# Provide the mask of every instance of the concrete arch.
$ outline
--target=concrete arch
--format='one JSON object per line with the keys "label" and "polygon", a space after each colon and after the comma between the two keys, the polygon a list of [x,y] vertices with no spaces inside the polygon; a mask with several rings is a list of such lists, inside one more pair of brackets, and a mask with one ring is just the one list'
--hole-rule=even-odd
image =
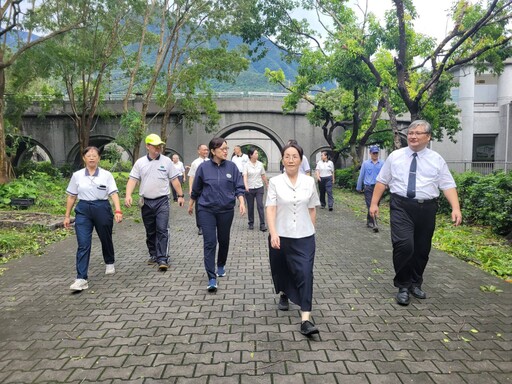
{"label": "concrete arch", "polygon": [[26,160],[26,157],[29,151],[36,146],[40,148],[49,159],[52,165],[54,165],[54,161],[51,153],[45,145],[38,141],[26,136],[22,136],[19,143],[15,156],[12,162],[13,166],[18,166]]}
{"label": "concrete arch", "polygon": [[249,128],[262,133],[271,139],[277,146],[280,150],[284,147],[285,143],[282,138],[278,135],[276,131],[266,126],[256,122],[252,121],[242,121],[227,126],[218,131],[216,135],[224,138],[235,132]]}
{"label": "concrete arch", "polygon": [[[116,140],[114,137],[106,135],[95,135],[89,137],[89,146],[94,146],[98,148],[101,153],[106,145],[111,143]],[[66,158],[68,164],[72,164],[75,169],[81,166],[82,157],[80,153],[80,146],[77,141],[68,153]],[[129,155],[130,157],[134,157],[132,153],[128,148],[122,147]]]}

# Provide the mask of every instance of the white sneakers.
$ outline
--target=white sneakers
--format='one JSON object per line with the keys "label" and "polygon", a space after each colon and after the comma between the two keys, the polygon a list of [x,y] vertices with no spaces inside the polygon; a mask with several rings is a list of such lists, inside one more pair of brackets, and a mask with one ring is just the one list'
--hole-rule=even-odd
{"label": "white sneakers", "polygon": [[81,291],[87,289],[88,289],[88,281],[83,279],[76,279],[74,283],[70,286],[70,290],[77,291]]}
{"label": "white sneakers", "polygon": [[[88,283],[88,281],[84,279],[76,279],[74,283],[70,286],[70,290],[75,291],[81,291],[89,288]],[[114,264],[106,264],[106,268],[105,273],[107,275],[114,274],[115,272],[115,268]]]}
{"label": "white sneakers", "polygon": [[107,275],[116,273],[115,272],[115,268],[114,264],[106,264],[106,268],[105,273]]}

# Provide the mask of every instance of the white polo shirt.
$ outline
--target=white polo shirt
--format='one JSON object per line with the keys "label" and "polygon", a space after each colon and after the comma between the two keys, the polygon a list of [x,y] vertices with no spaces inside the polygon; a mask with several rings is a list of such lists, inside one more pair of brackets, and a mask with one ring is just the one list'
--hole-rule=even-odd
{"label": "white polo shirt", "polygon": [[[427,148],[425,148],[417,153],[416,186],[416,199],[433,199],[439,197],[439,190],[444,190],[457,187],[454,180],[444,159],[436,152]],[[389,186],[391,193],[397,194],[403,197],[407,197],[407,188],[409,176],[409,171],[413,152],[408,146],[394,151],[388,156],[377,177],[376,181]]]}
{"label": "white polo shirt", "polygon": [[320,177],[332,177],[332,176],[334,172],[334,165],[332,161],[330,160],[327,161],[319,160],[316,166],[316,171],[318,171]]}
{"label": "white polo shirt", "polygon": [[130,173],[129,177],[140,182],[139,190],[139,194],[144,197],[149,199],[153,199],[165,196],[169,196],[170,192],[170,186],[169,181],[177,177],[179,173],[177,169],[175,168],[171,159],[164,155],[160,154],[156,159],[152,159],[147,155],[137,160]]}
{"label": "white polo shirt", "polygon": [[107,200],[110,195],[118,192],[115,180],[113,176],[110,172],[98,167],[93,175],[90,174],[87,168],[82,169],[73,173],[73,174],[66,190],[69,195],[76,196],[80,200],[88,201],[101,200]]}
{"label": "white polo shirt", "polygon": [[246,163],[243,173],[245,175],[247,175],[247,182],[249,189],[254,189],[261,188],[263,185],[262,175],[265,175],[265,170],[261,161],[256,161],[254,164],[250,161]]}
{"label": "white polo shirt", "polygon": [[189,177],[194,177],[198,167],[201,164],[205,161],[209,161],[209,158],[205,158],[199,157],[193,161],[190,167],[188,174]]}
{"label": "white polo shirt", "polygon": [[247,154],[243,154],[239,156],[236,155],[231,158],[231,161],[235,163],[240,172],[241,173],[242,173],[244,169],[246,164],[249,162],[249,158]]}
{"label": "white polo shirt", "polygon": [[313,177],[299,173],[295,186],[293,186],[285,172],[270,179],[267,195],[266,206],[276,206],[276,230],[279,237],[300,238],[311,236],[316,232],[309,213],[309,209],[320,205],[320,203]]}

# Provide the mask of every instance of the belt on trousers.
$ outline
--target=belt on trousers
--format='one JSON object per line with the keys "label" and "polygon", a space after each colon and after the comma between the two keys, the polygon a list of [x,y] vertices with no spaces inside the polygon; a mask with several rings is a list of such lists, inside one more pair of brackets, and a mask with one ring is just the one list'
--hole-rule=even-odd
{"label": "belt on trousers", "polygon": [[145,200],[149,200],[154,201],[152,200],[157,200],[165,198],[169,198],[169,196],[168,195],[164,195],[156,198],[148,198],[144,197]]}
{"label": "belt on trousers", "polygon": [[427,204],[436,203],[438,202],[438,198],[430,199],[414,199],[401,196],[393,193],[392,196],[400,200],[407,202],[419,204]]}

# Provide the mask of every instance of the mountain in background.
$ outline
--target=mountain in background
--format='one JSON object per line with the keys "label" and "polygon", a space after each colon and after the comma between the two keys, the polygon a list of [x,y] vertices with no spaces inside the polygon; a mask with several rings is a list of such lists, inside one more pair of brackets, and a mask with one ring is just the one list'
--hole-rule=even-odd
{"label": "mountain in background", "polygon": [[[274,45],[270,41],[266,40],[261,48],[267,51],[265,56],[259,60],[252,60],[248,69],[240,74],[234,83],[221,83],[215,80],[210,81],[212,88],[217,92],[246,92],[250,91],[261,92],[284,92],[283,88],[278,85],[271,84],[265,76],[265,69],[275,70],[282,69],[287,79],[292,81],[296,78],[298,65],[296,62],[288,63],[282,59],[282,52]],[[26,41],[28,37],[27,33],[23,31],[13,31],[7,34],[7,45],[15,50],[19,41]],[[126,88],[126,79],[122,78],[117,78],[111,82],[111,93],[122,93]],[[234,36],[223,36],[223,39],[227,40],[229,49],[233,49],[243,43],[241,38]],[[156,54],[151,54],[145,57],[145,61],[149,63],[155,60]],[[32,34],[32,40],[37,40],[39,36]],[[211,46],[214,47],[218,44],[212,42]],[[136,50],[135,44],[132,49]]]}

